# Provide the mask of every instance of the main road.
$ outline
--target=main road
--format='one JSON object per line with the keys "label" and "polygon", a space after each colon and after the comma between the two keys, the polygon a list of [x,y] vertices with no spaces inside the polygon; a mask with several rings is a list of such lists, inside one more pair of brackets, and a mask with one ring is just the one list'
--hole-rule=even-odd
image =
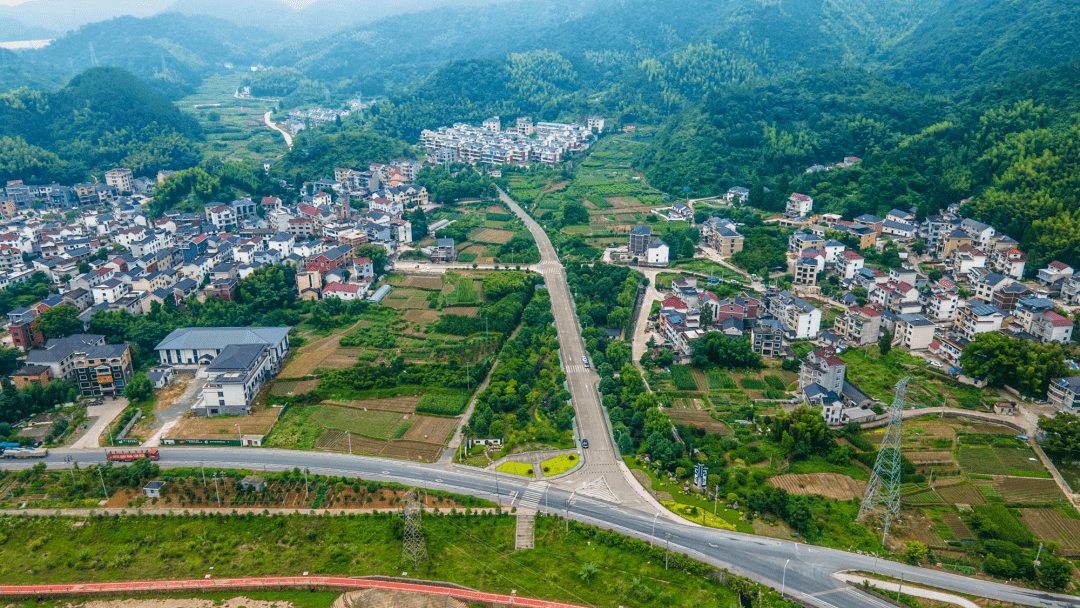
{"label": "main road", "polygon": [[[596,386],[598,377],[581,362],[586,353],[569,288],[558,255],[542,228],[503,192],[502,198],[524,222],[540,247],[541,262],[536,268],[543,273],[551,297],[563,365],[581,436],[590,440],[580,468],[572,474],[553,480],[528,481],[519,477],[443,464],[424,464],[352,455],[252,448],[163,448],[160,463],[163,468],[204,465],[209,467],[277,471],[306,468],[313,473],[397,483],[487,498],[507,506],[564,516],[662,545],[778,589],[807,602],[825,608],[883,607],[882,603],[832,577],[835,573],[852,570],[870,571],[965,594],[1033,606],[1080,608],[1080,599],[991,582],[876,559],[871,556],[698,526],[672,516],[642,489],[619,458],[612,443]],[[86,450],[53,450],[45,461],[53,467],[69,467],[71,460],[84,465],[106,462],[103,449]],[[3,461],[3,468],[32,467],[33,462]]]}

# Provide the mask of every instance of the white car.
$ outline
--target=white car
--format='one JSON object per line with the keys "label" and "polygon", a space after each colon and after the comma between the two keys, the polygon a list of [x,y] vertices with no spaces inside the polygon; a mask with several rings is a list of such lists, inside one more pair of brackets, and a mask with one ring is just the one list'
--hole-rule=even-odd
{"label": "white car", "polygon": [[590,367],[590,364],[588,359],[587,356],[582,356],[582,360],[584,364],[585,367],[588,368]]}
{"label": "white car", "polygon": [[929,366],[930,365],[937,368],[942,368],[943,364],[939,361],[930,359],[925,360]]}

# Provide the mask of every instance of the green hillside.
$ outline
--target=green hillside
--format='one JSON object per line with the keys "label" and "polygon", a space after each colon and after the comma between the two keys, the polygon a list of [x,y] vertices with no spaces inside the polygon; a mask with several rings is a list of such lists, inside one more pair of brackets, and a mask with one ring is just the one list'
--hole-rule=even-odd
{"label": "green hillside", "polygon": [[23,89],[0,97],[0,182],[10,179],[22,179],[31,183],[53,180],[69,183],[85,179],[92,170],[104,171],[117,165],[130,166],[137,175],[152,175],[160,169],[189,166],[199,162],[199,152],[193,140],[201,138],[201,131],[194,120],[181,114],[169,100],[132,74],[117,68],[93,68],[75,77],[64,87],[52,93],[40,93]]}

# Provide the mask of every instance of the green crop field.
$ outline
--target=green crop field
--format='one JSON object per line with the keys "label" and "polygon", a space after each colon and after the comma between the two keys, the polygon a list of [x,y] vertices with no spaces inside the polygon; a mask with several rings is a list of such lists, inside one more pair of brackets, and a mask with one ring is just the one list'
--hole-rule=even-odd
{"label": "green crop field", "polygon": [[676,388],[683,391],[695,391],[698,389],[696,380],[690,367],[685,365],[678,365],[674,364],[670,366],[671,368],[672,380]]}
{"label": "green crop field", "polygon": [[467,396],[463,394],[442,394],[426,393],[421,399],[415,408],[418,413],[423,413],[446,416],[457,416],[464,410],[467,403]]}
{"label": "green crop field", "polygon": [[405,415],[399,412],[365,411],[361,409],[328,405],[321,405],[311,417],[312,421],[325,428],[346,431],[356,435],[378,440],[388,440],[396,437],[409,422],[405,419]]}

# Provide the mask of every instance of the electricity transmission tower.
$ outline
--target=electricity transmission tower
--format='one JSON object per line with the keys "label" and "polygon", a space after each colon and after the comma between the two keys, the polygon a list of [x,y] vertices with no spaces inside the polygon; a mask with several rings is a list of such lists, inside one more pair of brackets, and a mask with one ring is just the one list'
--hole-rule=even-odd
{"label": "electricity transmission tower", "polygon": [[857,521],[863,521],[868,515],[881,513],[884,517],[883,545],[893,519],[898,516],[901,493],[901,448],[902,436],[901,431],[906,385],[910,378],[906,377],[897,383],[895,399],[889,411],[889,421],[872,474],[861,505]]}
{"label": "electricity transmission tower", "polygon": [[405,521],[403,551],[403,561],[411,561],[414,568],[418,567],[419,563],[427,559],[427,552],[421,526],[422,505],[420,501],[418,490],[411,490],[408,495],[405,511]]}

